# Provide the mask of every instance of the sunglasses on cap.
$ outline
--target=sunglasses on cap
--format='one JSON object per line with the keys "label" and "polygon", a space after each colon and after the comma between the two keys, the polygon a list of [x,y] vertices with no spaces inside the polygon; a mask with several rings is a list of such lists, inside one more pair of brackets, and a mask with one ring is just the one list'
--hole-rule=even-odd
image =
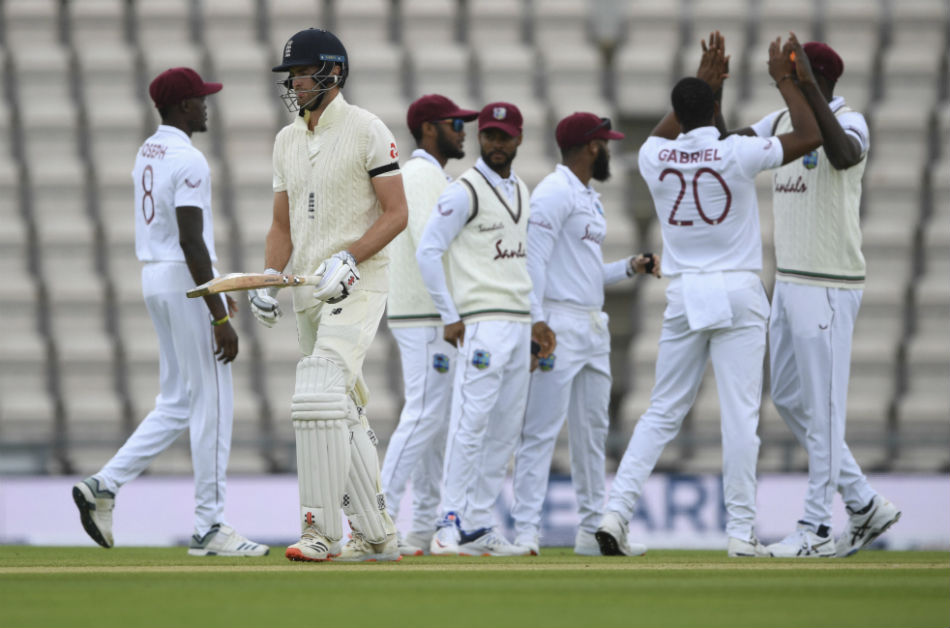
{"label": "sunglasses on cap", "polygon": [[449,118],[445,119],[436,120],[435,122],[446,122],[451,123],[451,127],[453,131],[457,132],[461,132],[464,128],[465,121],[460,118]]}
{"label": "sunglasses on cap", "polygon": [[608,131],[612,131],[612,124],[610,119],[605,117],[600,118],[601,122],[596,126],[585,133],[584,136],[588,137],[602,129],[606,129]]}

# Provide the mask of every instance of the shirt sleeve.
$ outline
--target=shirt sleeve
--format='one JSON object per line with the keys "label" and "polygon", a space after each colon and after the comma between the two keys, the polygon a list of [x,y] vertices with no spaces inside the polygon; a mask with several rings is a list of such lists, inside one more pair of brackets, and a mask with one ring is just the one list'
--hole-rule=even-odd
{"label": "shirt sleeve", "polygon": [[604,286],[613,284],[628,278],[627,270],[629,267],[629,257],[612,262],[603,264],[603,280]]}
{"label": "shirt sleeve", "polygon": [[862,154],[864,154],[868,151],[870,143],[869,138],[869,129],[865,118],[861,113],[854,111],[849,111],[843,113],[837,117],[838,122],[846,133],[857,139],[860,145]]}
{"label": "shirt sleeve", "polygon": [[178,176],[175,182],[174,207],[197,207],[203,209],[209,209],[206,199],[210,198],[210,169],[206,160],[201,154],[196,151],[184,162],[178,172]]}
{"label": "shirt sleeve", "polygon": [[784,156],[784,151],[780,140],[776,137],[765,137],[731,136],[725,141],[733,141],[735,145],[735,156],[740,168],[747,177],[752,178],[760,172],[781,166]]}
{"label": "shirt sleeve", "polygon": [[554,183],[549,179],[537,186],[531,196],[530,203],[530,215],[527,231],[527,267],[532,283],[531,315],[534,322],[544,320],[543,301],[546,288],[546,272],[553,248],[559,236],[561,228],[571,209],[570,191],[565,187]]}
{"label": "shirt sleeve", "polygon": [[430,216],[419,242],[416,257],[422,279],[444,324],[449,324],[459,321],[460,317],[449,290],[442,262],[444,253],[466,225],[471,205],[469,194],[459,182],[448,185],[440,197]]}
{"label": "shirt sleeve", "polygon": [[368,137],[365,166],[370,177],[399,175],[398,151],[394,136],[385,124],[377,118],[373,118],[368,127]]}
{"label": "shirt sleeve", "polygon": [[786,110],[782,109],[771,112],[750,127],[758,137],[768,137],[773,134],[772,129],[778,115]]}
{"label": "shirt sleeve", "polygon": [[285,177],[282,158],[283,154],[283,150],[281,147],[281,139],[282,135],[280,133],[275,140],[273,153],[272,157],[273,179],[272,183],[274,192],[283,192],[287,191],[286,179]]}

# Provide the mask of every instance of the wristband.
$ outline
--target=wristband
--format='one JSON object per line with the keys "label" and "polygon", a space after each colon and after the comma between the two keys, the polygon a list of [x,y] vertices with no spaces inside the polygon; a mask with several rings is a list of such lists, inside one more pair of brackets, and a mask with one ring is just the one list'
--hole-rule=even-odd
{"label": "wristband", "polygon": [[212,320],[211,323],[212,326],[219,326],[224,324],[228,322],[229,320],[229,315],[225,314],[227,315],[224,316],[220,319],[216,320]]}
{"label": "wristband", "polygon": [[774,83],[775,87],[778,87],[781,82],[787,79],[792,79],[795,77],[791,74],[786,74],[780,78]]}

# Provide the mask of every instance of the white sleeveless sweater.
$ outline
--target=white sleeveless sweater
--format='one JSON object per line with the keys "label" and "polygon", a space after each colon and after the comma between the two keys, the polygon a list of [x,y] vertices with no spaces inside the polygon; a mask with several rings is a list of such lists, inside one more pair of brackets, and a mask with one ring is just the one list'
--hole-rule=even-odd
{"label": "white sleeveless sweater", "polygon": [[[860,214],[861,182],[867,159],[845,170],[837,170],[831,165],[823,148],[817,150],[776,170],[773,176],[774,239],[778,279],[791,282],[840,288],[863,289],[866,267],[861,248]],[[791,132],[792,126],[788,115],[782,115],[776,126],[775,135]],[[836,116],[851,110],[843,106],[834,112]]]}
{"label": "white sleeveless sweater", "polygon": [[462,320],[467,323],[483,320],[509,320],[530,322],[530,296],[532,285],[527,269],[526,248],[530,193],[526,185],[519,179],[516,198],[510,203],[494,189],[477,169],[471,168],[459,177],[460,184],[464,185],[472,198],[472,208],[468,222],[452,243],[445,255],[449,288]]}

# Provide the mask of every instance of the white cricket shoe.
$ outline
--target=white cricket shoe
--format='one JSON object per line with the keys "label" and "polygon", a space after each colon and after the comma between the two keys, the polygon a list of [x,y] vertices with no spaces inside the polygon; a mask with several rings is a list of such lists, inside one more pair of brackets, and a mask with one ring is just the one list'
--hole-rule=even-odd
{"label": "white cricket shoe", "polygon": [[628,529],[627,523],[620,514],[615,511],[608,511],[604,516],[598,529],[595,533],[595,538],[599,546],[601,554],[607,556],[617,555],[638,556],[645,554],[647,549],[643,544],[629,543],[627,539]]}
{"label": "white cricket shoe", "polygon": [[396,535],[390,535],[383,543],[371,543],[361,534],[354,531],[352,537],[342,549],[339,555],[332,558],[333,561],[350,562],[399,562],[402,558],[399,549]]}
{"label": "white cricket shoe", "polygon": [[458,547],[458,556],[521,556],[530,555],[530,549],[510,542],[500,534],[496,533],[493,528],[484,528],[470,535],[464,535]]}
{"label": "white cricket shoe", "polygon": [[729,557],[769,557],[772,555],[768,549],[759,540],[754,534],[748,540],[744,540],[734,537],[730,537],[728,541],[727,553]]}
{"label": "white cricket shoe", "polygon": [[293,561],[321,562],[330,560],[335,554],[330,548],[334,544],[324,536],[318,532],[316,527],[312,525],[307,525],[302,533],[300,541],[288,547],[285,553],[286,558]]}
{"label": "white cricket shoe", "polygon": [[535,556],[540,555],[540,551],[539,536],[536,532],[532,533],[522,533],[518,534],[515,540],[514,545],[523,547],[528,550],[528,555]]}
{"label": "white cricket shoe", "polygon": [[419,556],[423,555],[428,552],[434,532],[430,530],[427,532],[410,532],[403,540],[404,546],[407,548],[414,548],[421,551],[421,553],[416,553],[412,555]]}
{"label": "white cricket shoe", "polygon": [[450,511],[443,518],[440,522],[436,531],[430,543],[430,554],[439,556],[454,555],[458,555],[459,551],[459,544],[461,535],[460,520],[456,512]]}
{"label": "white cricket shoe", "polygon": [[263,556],[269,554],[269,546],[253,542],[238,533],[231,527],[225,524],[214,524],[204,536],[192,535],[192,541],[187,552],[191,556]]}
{"label": "white cricket shoe", "polygon": [[831,536],[821,537],[804,524],[799,521],[796,531],[780,541],[766,546],[773,557],[782,558],[825,558],[835,556],[835,547]]}
{"label": "white cricket shoe", "polygon": [[862,511],[856,512],[847,507],[849,518],[848,531],[837,538],[836,555],[842,557],[850,556],[869,544],[900,519],[902,512],[888,500],[876,495],[868,506]]}
{"label": "white cricket shoe", "polygon": [[115,494],[101,487],[98,479],[91,475],[75,485],[72,490],[73,499],[79,510],[82,525],[87,534],[97,543],[103,547],[108,548],[113,547],[114,541],[112,527],[112,517],[115,501]]}
{"label": "white cricket shoe", "polygon": [[575,536],[574,553],[578,555],[591,556],[601,556],[601,550],[594,533],[589,532],[579,528]]}
{"label": "white cricket shoe", "polygon": [[397,546],[400,556],[421,556],[425,554],[425,552],[422,546],[415,543],[414,540],[408,537],[404,539],[397,531]]}

